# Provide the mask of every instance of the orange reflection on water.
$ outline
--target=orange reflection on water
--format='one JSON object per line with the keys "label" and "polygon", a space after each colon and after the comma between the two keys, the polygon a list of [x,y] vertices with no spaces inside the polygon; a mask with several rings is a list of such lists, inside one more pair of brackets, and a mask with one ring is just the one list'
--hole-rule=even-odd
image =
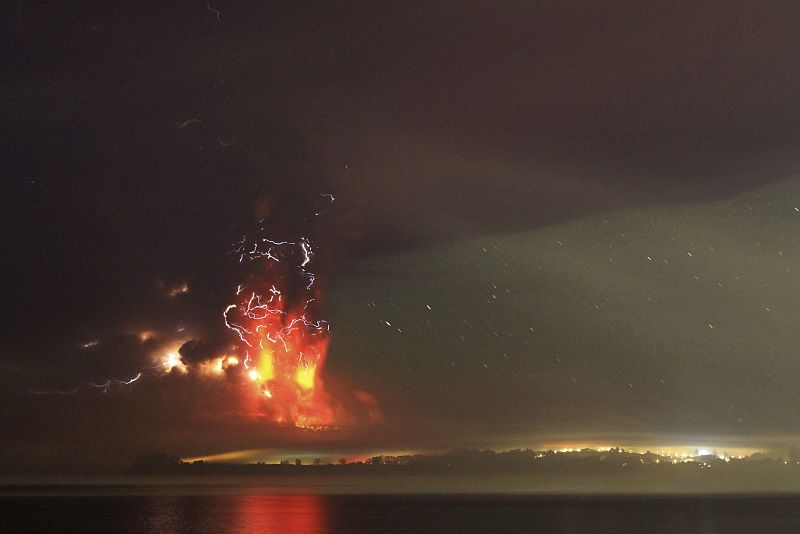
{"label": "orange reflection on water", "polygon": [[327,511],[325,502],[323,497],[311,495],[243,495],[236,498],[232,503],[235,507],[231,514],[235,527],[230,530],[242,533],[289,534],[323,534],[328,531],[325,527]]}

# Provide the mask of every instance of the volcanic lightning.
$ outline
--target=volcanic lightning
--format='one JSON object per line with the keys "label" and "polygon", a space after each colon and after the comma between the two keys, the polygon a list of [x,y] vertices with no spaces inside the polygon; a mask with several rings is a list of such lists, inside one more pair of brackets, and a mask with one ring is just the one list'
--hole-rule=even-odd
{"label": "volcanic lightning", "polygon": [[314,253],[313,245],[305,236],[295,241],[282,241],[263,238],[255,240],[244,238],[236,244],[235,252],[241,263],[245,260],[257,262],[263,273],[237,286],[236,291],[239,301],[226,307],[222,314],[225,324],[243,344],[242,371],[247,382],[251,384],[259,412],[277,422],[304,428],[328,427],[334,423],[334,411],[319,375],[325,361],[329,340],[329,324],[314,317],[318,295],[316,277],[309,269]]}
{"label": "volcanic lightning", "polygon": [[[190,380],[228,377],[243,388],[246,407],[243,413],[255,418],[265,418],[280,424],[315,430],[333,429],[335,425],[351,424],[365,414],[366,420],[372,423],[380,418],[375,399],[365,392],[355,392],[342,403],[335,402],[326,390],[321,375],[328,351],[330,326],[326,320],[320,319],[320,277],[312,270],[317,252],[315,242],[303,235],[291,240],[266,238],[256,233],[256,237],[245,236],[235,244],[232,252],[241,264],[248,262],[256,268],[234,288],[235,301],[222,310],[224,325],[235,335],[233,342],[204,341],[148,329],[130,333],[149,354],[152,365],[141,366],[130,374],[115,378],[104,377],[88,383],[92,389],[107,393],[118,386],[128,387],[143,379],[155,376],[186,377]],[[189,283],[184,281],[163,293],[166,299],[189,293]],[[82,351],[96,351],[102,342],[92,339],[80,345]],[[57,390],[31,391],[35,394],[64,394]],[[333,203],[334,195],[327,193],[322,195]]]}

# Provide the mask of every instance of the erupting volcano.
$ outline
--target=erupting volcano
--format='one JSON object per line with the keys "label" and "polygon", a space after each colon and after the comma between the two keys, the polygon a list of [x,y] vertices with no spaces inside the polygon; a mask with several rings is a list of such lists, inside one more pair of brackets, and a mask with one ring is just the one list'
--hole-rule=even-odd
{"label": "erupting volcano", "polygon": [[303,428],[324,428],[333,424],[335,419],[330,397],[325,391],[320,375],[326,356],[329,340],[329,326],[326,321],[318,319],[319,288],[314,275],[309,269],[314,253],[312,244],[305,238],[294,241],[275,241],[264,238],[253,239],[243,238],[235,247],[240,262],[248,261],[257,262],[259,272],[237,287],[238,303],[228,305],[223,314],[226,326],[236,334],[242,343],[240,348],[244,377],[251,386],[253,412],[279,423],[290,424]]}

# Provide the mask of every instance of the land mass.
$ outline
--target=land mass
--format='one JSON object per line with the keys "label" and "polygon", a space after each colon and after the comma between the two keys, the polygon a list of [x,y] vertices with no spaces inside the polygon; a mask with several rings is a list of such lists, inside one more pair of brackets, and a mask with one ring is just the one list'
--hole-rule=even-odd
{"label": "land mass", "polygon": [[800,493],[800,460],[771,457],[761,454],[733,457],[711,453],[676,457],[649,452],[641,453],[614,448],[607,450],[544,451],[516,450],[503,452],[470,450],[459,450],[437,455],[377,456],[360,461],[325,464],[318,461],[308,465],[296,460],[285,460],[279,464],[257,463],[245,464],[199,461],[185,462],[174,456],[159,454],[140,456],[127,474],[141,484],[157,483],[196,484],[226,484],[282,488],[284,492],[335,493],[431,493],[454,492],[609,493],[625,494],[630,493]]}

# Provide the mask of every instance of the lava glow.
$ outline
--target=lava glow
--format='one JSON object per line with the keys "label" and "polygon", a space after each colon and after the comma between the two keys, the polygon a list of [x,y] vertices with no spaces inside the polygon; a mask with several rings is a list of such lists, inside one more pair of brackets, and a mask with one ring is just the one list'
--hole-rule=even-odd
{"label": "lava glow", "polygon": [[221,376],[230,368],[236,368],[239,364],[239,359],[235,356],[221,356],[202,363],[199,367],[199,371],[202,375],[213,376]]}
{"label": "lava glow", "polygon": [[163,371],[168,373],[174,370],[185,375],[188,371],[187,367],[181,359],[177,349],[166,352],[159,365],[165,370]]}
{"label": "lava glow", "polygon": [[[245,381],[252,389],[256,415],[264,415],[277,422],[305,428],[320,428],[334,424],[334,412],[320,376],[325,360],[329,339],[328,323],[314,319],[315,305],[318,300],[318,289],[315,284],[315,275],[308,270],[313,254],[312,244],[303,237],[298,242],[262,240],[256,242],[241,240],[236,249],[240,261],[250,260],[258,263],[263,268],[264,276],[257,276],[236,288],[238,303],[229,305],[223,313],[226,326],[235,333],[240,342],[242,370]],[[230,358],[219,366],[234,365]]]}

